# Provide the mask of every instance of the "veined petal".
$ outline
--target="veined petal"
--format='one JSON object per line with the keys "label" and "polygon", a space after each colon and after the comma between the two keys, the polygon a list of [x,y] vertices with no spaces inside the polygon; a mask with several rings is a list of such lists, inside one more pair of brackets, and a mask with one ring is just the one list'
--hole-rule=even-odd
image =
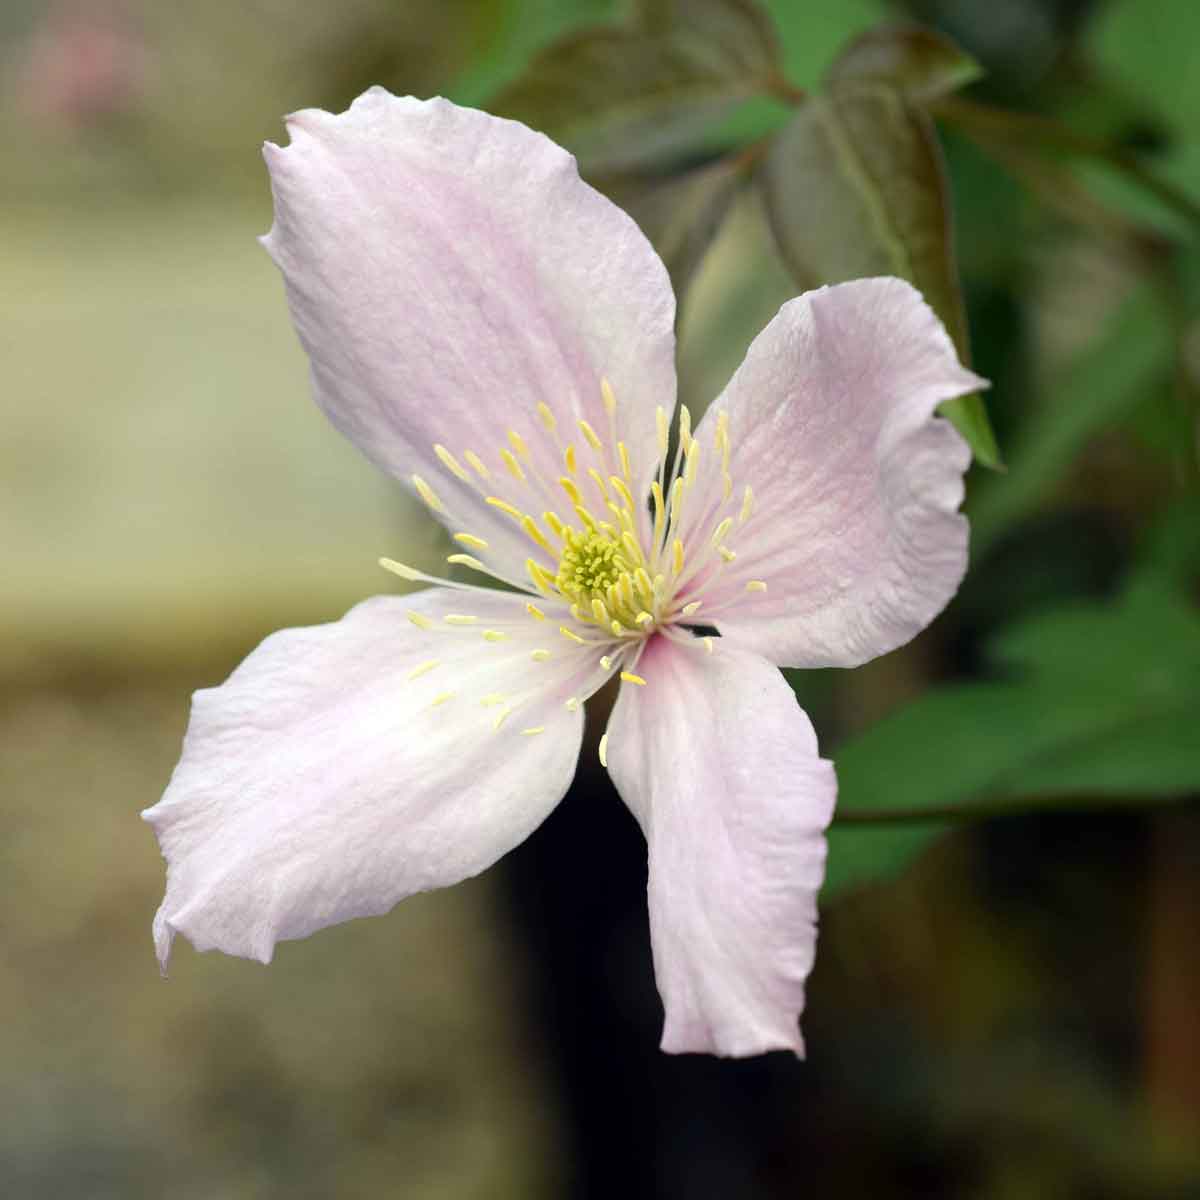
{"label": "veined petal", "polygon": [[819,758],[813,729],[778,670],[759,657],[719,641],[713,653],[659,637],[650,642],[637,667],[646,686],[622,688],[609,725],[607,760],[617,787],[642,826],[649,850],[649,909],[656,978],[665,1009],[663,1050],[745,1056],[776,1049],[804,1052],[798,1024],[816,941],[816,898],[823,879],[826,848],[823,832],[831,817],[837,788],[832,763]]}
{"label": "veined petal", "polygon": [[[398,98],[374,87],[340,115],[307,109],[289,118],[290,146],[265,146],[275,200],[275,224],[263,242],[284,273],[293,318],[311,362],[316,398],[333,422],[381,467],[406,480],[419,473],[443,502],[445,523],[490,542],[482,555],[519,578],[530,544],[507,516],[482,502],[491,488],[464,460],[469,450],[512,490],[517,483],[502,461],[510,429],[527,444],[535,467],[521,488],[500,495],[536,516],[565,502],[552,485],[563,471],[562,450],[571,442],[583,449],[582,419],[606,445],[612,471],[617,469],[613,440],[625,442],[638,495],[644,494],[656,461],[655,407],[675,405],[674,300],[665,268],[633,220],[579,178],[574,159],[550,140],[520,124],[437,100]],[[454,455],[470,481],[460,480],[434,452],[435,443]],[[606,379],[616,401],[614,440],[602,391]]]}
{"label": "veined petal", "polygon": [[[535,829],[567,790],[577,759],[583,721],[563,703],[595,672],[587,647],[554,644],[525,612],[521,597],[499,593],[471,595],[432,589],[410,596],[368,599],[336,623],[279,632],[266,639],[220,687],[196,693],[182,757],[162,800],[144,815],[155,830],[168,865],[166,894],[155,920],[155,941],[164,970],[175,933],[183,933],[195,947],[270,961],[276,941],[301,937],[348,918],[384,913],[411,893],[452,884],[486,868]],[[479,624],[448,623],[447,616],[476,616]],[[531,656],[544,646],[553,653],[541,662]]]}
{"label": "veined petal", "polygon": [[857,280],[810,292],[788,303],[752,344],[745,360],[705,418],[696,437],[712,437],[721,413],[727,413],[734,515],[742,483],[753,485],[753,510],[729,538],[737,558],[708,589],[703,610],[724,636],[784,666],[855,666],[907,642],[931,621],[954,594],[966,568],[968,528],[959,510],[970,452],[960,435],[934,411],[942,401],[988,386],[960,364],[945,329],[914,288],[897,278]]}

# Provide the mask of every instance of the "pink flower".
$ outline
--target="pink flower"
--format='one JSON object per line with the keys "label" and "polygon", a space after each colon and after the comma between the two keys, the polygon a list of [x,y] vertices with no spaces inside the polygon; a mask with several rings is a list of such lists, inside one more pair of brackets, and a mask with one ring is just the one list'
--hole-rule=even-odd
{"label": "pink flower", "polygon": [[450,561],[519,589],[516,593],[432,579],[398,563],[384,564],[428,589],[365,601],[336,623],[273,634],[218,688],[197,692],[182,757],[162,801],[147,813],[168,862],[166,895],[153,926],[162,965],[178,932],[196,946],[270,961],[275,944],[351,918],[384,913],[405,897],[480,873],[534,830],[567,791],[581,746],[584,701],[614,674],[623,680],[600,755],[648,839],[650,919],[656,974],[665,1009],[664,1050],[740,1055],[804,1047],[797,1024],[815,948],[816,903],[837,784],[809,722],[776,667],[855,666],[908,641],[941,611],[965,572],[967,525],[958,511],[969,449],[934,408],[983,382],[959,365],[945,330],[908,283],[868,278],[806,294],[783,306],[696,430],[681,407],[674,467],[667,463],[668,423],[675,406],[674,301],[665,269],[632,220],[581,180],[568,153],[528,128],[439,100],[400,99],[373,88],[339,116],[309,109],[289,118],[290,146],[266,145],[277,218],[264,243],[282,271],[320,406],[379,467],[410,483],[459,544]]}

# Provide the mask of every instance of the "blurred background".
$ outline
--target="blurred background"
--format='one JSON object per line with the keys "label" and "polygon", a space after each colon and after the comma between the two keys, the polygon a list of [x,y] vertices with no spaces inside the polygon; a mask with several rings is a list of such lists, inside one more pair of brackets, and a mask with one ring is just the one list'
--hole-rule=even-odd
{"label": "blurred background", "polygon": [[[812,0],[763,4],[778,40],[766,86],[741,90],[644,154],[628,129],[605,141],[567,119],[627,90],[592,54],[589,29],[621,22],[621,61],[636,63],[665,24],[729,47],[752,4],[650,0],[637,11],[606,0],[209,0],[0,0],[0,348],[0,549],[0,1195],[7,1197],[793,1197],[1200,1197],[1200,589],[1197,449],[1200,313],[1200,10],[1189,0]],[[928,99],[952,198],[957,264],[971,342],[1006,471],[975,466],[968,484],[975,558],[964,590],[934,627],[905,650],[855,672],[815,672],[793,680],[842,776],[844,820],[833,836],[821,945],[804,1022],[809,1061],[779,1055],[738,1063],[662,1056],[646,925],[644,843],[589,753],[570,796],[532,840],[482,879],[281,948],[271,969],[179,948],[168,983],[158,977],[148,929],[164,883],[161,857],[137,812],[157,800],[177,756],[192,689],[217,683],[271,629],[327,620],[395,582],[374,567],[380,553],[433,566],[442,551],[436,531],[317,414],[276,272],[254,240],[271,222],[260,145],[296,107],[341,108],[369,83],[511,111],[569,142],[595,182],[629,205],[665,255],[681,288],[680,367],[683,395],[698,415],[784,298],[838,270],[807,260],[788,219],[818,187],[766,148],[851,38],[895,20],[917,21],[954,39],[986,72],[964,92]]]}

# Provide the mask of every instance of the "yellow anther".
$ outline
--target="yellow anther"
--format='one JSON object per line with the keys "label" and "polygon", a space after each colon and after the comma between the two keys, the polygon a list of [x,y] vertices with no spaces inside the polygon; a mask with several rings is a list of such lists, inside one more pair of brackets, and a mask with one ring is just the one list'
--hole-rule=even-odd
{"label": "yellow anther", "polygon": [[575,475],[577,472],[577,460],[575,448],[573,444],[569,444],[564,451],[564,461],[566,469],[570,475]]}
{"label": "yellow anther", "polygon": [[680,442],[685,454],[689,454],[692,441],[691,428],[691,414],[687,406],[681,404],[679,410],[679,426]]}
{"label": "yellow anther", "polygon": [[508,635],[504,632],[492,629],[482,631],[484,639],[490,642],[499,642],[507,640]]}
{"label": "yellow anther", "polygon": [[443,619],[446,624],[458,626],[467,626],[476,624],[480,618],[474,615],[452,614],[448,614]]}
{"label": "yellow anther", "polygon": [[681,574],[684,568],[685,559],[682,538],[676,537],[673,542],[673,554],[672,565],[674,574],[677,576]]}
{"label": "yellow anther", "polygon": [[607,757],[608,733],[606,732],[600,737],[598,748],[598,754],[600,762],[603,767],[607,768]]}
{"label": "yellow anther", "polygon": [[392,559],[384,557],[378,560],[379,565],[388,571],[408,581],[421,581],[424,577],[424,573]]}
{"label": "yellow anther", "polygon": [[660,545],[665,521],[665,514],[666,504],[661,485],[656,479],[651,486],[654,510],[654,521],[653,544],[656,548]]}
{"label": "yellow anther", "polygon": [[761,580],[750,580],[745,586],[746,592],[767,592],[767,583]]}
{"label": "yellow anther", "polygon": [[681,614],[684,616],[691,616],[701,607],[702,601],[693,601],[684,605],[681,610]]}
{"label": "yellow anther", "polygon": [[470,548],[483,550],[488,548],[489,543],[485,540],[469,533],[463,532],[458,532],[453,535],[455,541]]}
{"label": "yellow anther", "polygon": [[630,555],[635,561],[642,558],[640,547],[635,536],[627,530],[622,533],[621,538],[622,543]]}
{"label": "yellow anther", "polygon": [[516,507],[505,501],[495,496],[490,496],[485,498],[485,503],[503,512],[514,519],[520,521],[523,515]]}
{"label": "yellow anther", "polygon": [[711,538],[711,544],[715,548],[723,542],[734,522],[732,517],[725,517],[716,527]]}
{"label": "yellow anther", "polygon": [[637,585],[639,591],[648,604],[653,604],[654,598],[654,590],[652,581],[647,571],[644,567],[638,567],[634,574],[634,579]]}
{"label": "yellow anther", "polygon": [[586,644],[585,639],[569,628],[565,626],[560,626],[559,631],[562,635],[579,644]]}
{"label": "yellow anther", "polygon": [[433,448],[436,455],[443,465],[462,481],[469,482],[470,476],[453,455],[442,444],[435,444]]}
{"label": "yellow anther", "polygon": [[741,508],[739,515],[739,522],[743,523],[750,517],[753,506],[753,491],[750,485],[745,486]]}
{"label": "yellow anther", "polygon": [[602,377],[600,383],[601,392],[604,405],[606,412],[610,417],[615,414],[617,403],[615,394],[607,378]]}
{"label": "yellow anther", "polygon": [[593,467],[588,469],[588,473],[595,483],[600,492],[601,496],[607,499],[608,495],[607,487],[602,476],[596,468]]}
{"label": "yellow anther", "polygon": [[489,693],[480,698],[480,703],[482,707],[491,707],[505,703],[507,698],[504,694],[498,693]]}
{"label": "yellow anther", "polygon": [[665,576],[661,573],[656,573],[653,579],[653,589],[656,596],[660,595],[664,590],[666,582]]}
{"label": "yellow anther", "polygon": [[428,630],[433,628],[433,622],[427,617],[415,611],[409,610],[406,614],[411,623],[415,626],[424,630]]}
{"label": "yellow anther", "polygon": [[676,477],[671,486],[669,499],[670,515],[674,521],[678,521],[680,517],[684,485],[684,477]]}
{"label": "yellow anther", "polygon": [[721,557],[725,563],[732,563],[737,557],[736,552],[725,546],[718,546],[717,550]]}
{"label": "yellow anther", "polygon": [[535,649],[531,654],[531,659],[536,662],[543,662],[549,660],[552,656],[550,651],[543,649]]}
{"label": "yellow anther", "polygon": [[726,470],[722,476],[722,500],[725,501],[729,499],[733,489],[733,482],[731,477]]}
{"label": "yellow anther", "polygon": [[636,608],[636,599],[634,593],[632,576],[627,572],[621,575],[618,581],[617,587],[620,594],[622,604],[628,609]]}
{"label": "yellow anther", "polygon": [[593,617],[598,624],[604,624],[611,619],[608,611],[603,601],[597,597],[593,597],[591,607]]}
{"label": "yellow anther", "polygon": [[522,529],[536,544],[552,556],[556,553],[532,517],[526,514],[521,520]]}
{"label": "yellow anther", "polygon": [[471,450],[467,450],[464,455],[468,463],[483,480],[489,480],[491,476],[490,470],[488,468],[475,452]]}
{"label": "yellow anther", "polygon": [[539,418],[547,431],[553,434],[557,429],[557,421],[552,411],[545,402],[539,402],[536,407]]}
{"label": "yellow anther", "polygon": [[523,460],[528,462],[530,458],[530,454],[527,445],[522,437],[513,430],[509,430],[507,436],[514,452]]}
{"label": "yellow anther", "polygon": [[669,443],[669,423],[667,414],[663,406],[658,406],[655,413],[656,431],[660,459],[665,457]]}
{"label": "yellow anther", "polygon": [[574,481],[564,476],[559,478],[559,483],[571,501],[573,505],[577,507],[583,505],[583,498],[577,486]]}
{"label": "yellow anther", "polygon": [[585,615],[578,603],[572,603],[569,610],[573,618],[580,623],[591,623],[591,617]]}
{"label": "yellow anther", "polygon": [[683,476],[684,480],[689,488],[693,486],[697,474],[700,456],[700,445],[694,438],[690,443],[686,458],[686,463]]}
{"label": "yellow anther", "polygon": [[444,511],[441,501],[433,490],[421,476],[413,474],[412,483],[419,496],[427,505],[432,510],[439,513]]}
{"label": "yellow anther", "polygon": [[620,440],[617,444],[618,453],[623,477],[627,484],[632,483],[631,465],[628,450],[624,442]]}
{"label": "yellow anther", "polygon": [[545,726],[537,726],[523,729],[520,731],[522,735],[527,736],[539,735],[545,731]]}
{"label": "yellow anther", "polygon": [[591,512],[586,507],[581,504],[575,504],[573,507],[577,515],[589,531],[594,533],[598,526],[598,522]]}
{"label": "yellow anther", "polygon": [[577,697],[570,697],[565,702],[565,706],[569,711],[574,712],[578,710],[581,706],[581,700]]}
{"label": "yellow anther", "polygon": [[553,595],[553,577],[533,559],[526,559],[526,570],[531,580],[539,590],[548,595]]}
{"label": "yellow anther", "polygon": [[602,444],[598,436],[590,424],[585,419],[580,419],[578,423],[581,432],[593,450],[599,452],[602,448]]}
{"label": "yellow anther", "polygon": [[610,627],[611,631],[615,637],[620,637],[624,631],[624,628],[619,620],[613,619],[610,623]]}
{"label": "yellow anther", "polygon": [[605,655],[600,657],[600,666],[605,671],[610,671],[613,665],[613,661],[612,657],[608,655]]}
{"label": "yellow anther", "polygon": [[447,556],[446,561],[451,564],[462,565],[481,572],[486,572],[486,566],[478,559],[469,555],[456,553]]}
{"label": "yellow anther", "polygon": [[543,513],[542,516],[545,523],[558,538],[563,538],[565,533],[566,527],[556,513],[551,510]]}
{"label": "yellow anther", "polygon": [[712,655],[714,647],[714,639],[710,636],[706,635],[701,638],[702,642],[704,643],[706,652]]}
{"label": "yellow anther", "polygon": [[493,722],[493,729],[498,731],[511,714],[512,710],[508,708],[505,708],[500,710]]}
{"label": "yellow anther", "polygon": [[635,508],[634,501],[629,489],[621,478],[611,475],[609,481],[627,507],[631,511]]}
{"label": "yellow anther", "polygon": [[455,694],[453,691],[446,691],[440,693],[434,697],[430,704],[430,708],[439,706],[454,698]]}
{"label": "yellow anther", "polygon": [[535,604],[531,602],[527,602],[525,607],[528,614],[540,621],[544,621],[547,615]]}
{"label": "yellow anther", "polygon": [[417,679],[431,671],[440,665],[440,660],[432,659],[421,663],[409,672],[407,678],[411,681]]}
{"label": "yellow anther", "polygon": [[620,672],[620,680],[640,686],[646,686],[647,681],[642,677],[627,671]]}
{"label": "yellow anther", "polygon": [[525,473],[510,450],[503,448],[500,451],[500,455],[505,466],[511,475],[519,482],[525,482],[526,478]]}
{"label": "yellow anther", "polygon": [[635,622],[644,627],[648,627],[654,623],[654,618],[652,614],[645,611],[640,611],[635,618]]}

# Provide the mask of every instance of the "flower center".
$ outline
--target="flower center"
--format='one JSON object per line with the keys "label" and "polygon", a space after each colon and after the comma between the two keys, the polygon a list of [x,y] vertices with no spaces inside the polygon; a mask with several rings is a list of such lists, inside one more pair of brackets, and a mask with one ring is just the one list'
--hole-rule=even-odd
{"label": "flower center", "polygon": [[581,532],[569,527],[564,532],[564,542],[555,583],[560,594],[589,608],[594,599],[604,599],[607,592],[617,584],[622,576],[631,576],[632,567],[622,552],[622,544],[607,535],[595,532]]}

